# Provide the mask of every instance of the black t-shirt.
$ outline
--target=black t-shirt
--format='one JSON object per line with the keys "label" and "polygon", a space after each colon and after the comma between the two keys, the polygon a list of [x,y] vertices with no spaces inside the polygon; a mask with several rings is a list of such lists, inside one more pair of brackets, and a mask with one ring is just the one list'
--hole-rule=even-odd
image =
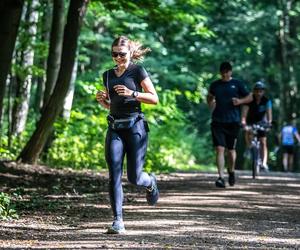
{"label": "black t-shirt", "polygon": [[272,105],[270,100],[265,96],[262,97],[261,101],[257,104],[254,94],[253,96],[253,101],[248,104],[247,104],[249,108],[247,116],[247,122],[248,124],[252,124],[256,123],[261,122],[264,120],[267,109],[271,108]]}
{"label": "black t-shirt", "polygon": [[234,106],[232,99],[233,97],[239,98],[247,96],[249,92],[244,84],[240,80],[232,79],[228,82],[220,80],[214,81],[210,86],[209,91],[215,98],[216,102],[216,106],[213,112],[212,116],[212,120],[216,122],[225,123],[236,123],[240,122],[240,106]]}
{"label": "black t-shirt", "polygon": [[[130,116],[132,113],[141,112],[141,103],[134,98],[130,97],[119,96],[113,87],[116,85],[125,85],[128,89],[140,92],[142,92],[142,88],[141,83],[144,79],[148,77],[148,73],[142,66],[134,64],[135,63],[130,63],[130,64],[123,74],[119,78],[115,73],[113,68],[103,73],[103,83],[108,91],[111,102],[110,105],[110,114],[117,116]],[[106,80],[108,75],[108,81]]]}

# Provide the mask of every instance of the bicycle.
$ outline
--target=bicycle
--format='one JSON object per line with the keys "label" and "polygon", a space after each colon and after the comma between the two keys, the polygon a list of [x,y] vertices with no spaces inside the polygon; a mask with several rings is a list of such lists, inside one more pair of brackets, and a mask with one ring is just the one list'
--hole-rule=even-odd
{"label": "bicycle", "polygon": [[260,151],[261,153],[261,147],[260,142],[258,138],[258,132],[261,131],[269,131],[271,127],[269,124],[263,123],[257,123],[259,124],[246,125],[244,128],[245,131],[250,131],[252,135],[251,143],[250,144],[251,164],[252,174],[252,178],[255,179],[258,174],[259,174],[260,170],[263,166],[262,167],[263,160],[262,162]]}

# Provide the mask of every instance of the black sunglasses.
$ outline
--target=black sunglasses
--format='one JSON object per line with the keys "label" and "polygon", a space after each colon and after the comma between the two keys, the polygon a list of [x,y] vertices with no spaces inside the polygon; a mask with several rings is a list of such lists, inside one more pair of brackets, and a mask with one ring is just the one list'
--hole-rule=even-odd
{"label": "black sunglasses", "polygon": [[127,52],[114,52],[112,51],[111,53],[112,57],[116,57],[120,56],[121,57],[125,57],[127,54]]}

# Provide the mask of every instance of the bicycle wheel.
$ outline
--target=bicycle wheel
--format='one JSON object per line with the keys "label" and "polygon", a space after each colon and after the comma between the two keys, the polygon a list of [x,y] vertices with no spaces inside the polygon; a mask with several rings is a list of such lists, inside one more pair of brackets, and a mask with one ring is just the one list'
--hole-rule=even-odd
{"label": "bicycle wheel", "polygon": [[251,160],[252,173],[252,177],[254,180],[257,175],[257,171],[259,166],[257,165],[259,165],[258,160],[258,151],[256,147],[252,147],[251,150],[251,156],[252,162]]}

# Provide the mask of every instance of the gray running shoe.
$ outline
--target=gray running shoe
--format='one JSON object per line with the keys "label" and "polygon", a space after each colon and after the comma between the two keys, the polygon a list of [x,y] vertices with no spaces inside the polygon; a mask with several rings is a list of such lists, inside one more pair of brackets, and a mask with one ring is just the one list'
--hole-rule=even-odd
{"label": "gray running shoe", "polygon": [[118,215],[116,218],[115,216],[112,226],[108,228],[107,233],[108,234],[121,234],[126,232],[125,228],[122,218],[121,219]]}
{"label": "gray running shoe", "polygon": [[155,205],[157,203],[159,196],[159,191],[157,185],[157,183],[155,175],[151,173],[150,176],[150,177],[152,180],[152,187],[150,188],[146,188],[146,198],[149,205]]}
{"label": "gray running shoe", "polygon": [[229,172],[229,177],[228,181],[230,186],[234,186],[235,184],[235,173],[233,172]]}
{"label": "gray running shoe", "polygon": [[219,177],[216,181],[215,183],[216,187],[223,188],[227,187],[225,185],[225,180],[223,178]]}
{"label": "gray running shoe", "polygon": [[269,169],[268,165],[263,165],[263,163],[260,167],[260,170],[264,172],[269,172]]}

